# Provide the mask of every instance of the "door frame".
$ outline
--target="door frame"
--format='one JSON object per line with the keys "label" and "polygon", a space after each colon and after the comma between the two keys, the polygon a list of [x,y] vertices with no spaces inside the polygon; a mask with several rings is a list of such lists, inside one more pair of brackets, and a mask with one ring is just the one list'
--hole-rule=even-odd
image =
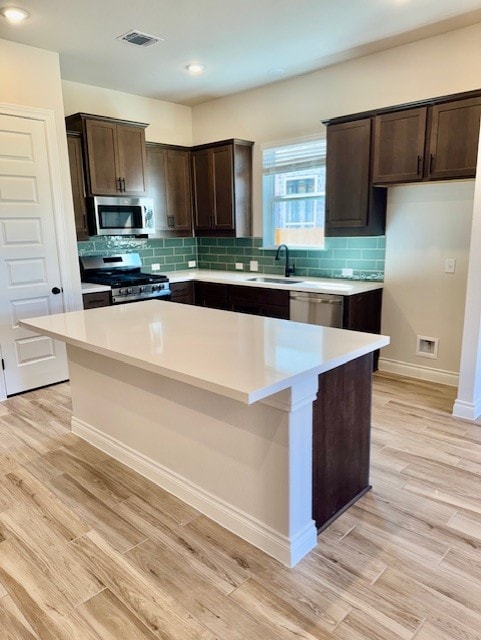
{"label": "door frame", "polygon": [[[72,196],[70,183],[66,186],[62,178],[68,179],[68,161],[66,132],[65,136],[64,149],[62,149],[56,124],[55,111],[47,109],[23,106],[8,103],[0,102],[0,115],[10,116],[45,122],[45,138],[49,169],[53,214],[60,274],[61,285],[63,290],[64,311],[72,311],[82,309],[80,274],[77,260],[72,260],[72,251],[77,256],[77,249]],[[6,388],[3,370],[0,369],[0,401],[6,399]],[[62,172],[60,159],[63,154],[66,171]]]}

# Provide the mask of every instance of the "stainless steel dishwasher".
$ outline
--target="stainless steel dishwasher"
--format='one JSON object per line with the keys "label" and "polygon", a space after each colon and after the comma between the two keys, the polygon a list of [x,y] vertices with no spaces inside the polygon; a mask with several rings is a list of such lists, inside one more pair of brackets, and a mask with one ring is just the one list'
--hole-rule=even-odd
{"label": "stainless steel dishwasher", "polygon": [[328,294],[317,294],[308,292],[290,291],[290,320],[324,326],[335,327],[342,328],[343,302],[343,296]]}

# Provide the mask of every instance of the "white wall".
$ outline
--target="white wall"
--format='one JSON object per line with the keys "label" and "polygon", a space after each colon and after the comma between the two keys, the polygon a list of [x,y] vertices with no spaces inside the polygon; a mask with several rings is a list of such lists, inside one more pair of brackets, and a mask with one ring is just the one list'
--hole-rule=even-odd
{"label": "white wall", "polygon": [[0,103],[6,103],[18,106],[49,110],[53,112],[58,153],[60,180],[60,192],[53,195],[65,214],[62,223],[62,228],[57,227],[61,247],[60,254],[63,285],[69,289],[65,298],[70,307],[81,308],[80,278],[76,248],[76,237],[68,156],[60,73],[59,58],[57,53],[31,47],[0,39]]}
{"label": "white wall", "polygon": [[191,107],[185,106],[111,90],[63,80],[62,85],[65,114],[70,115],[77,112],[82,112],[147,123],[146,138],[149,141],[188,146],[192,146],[192,116]]}
{"label": "white wall", "polygon": [[[343,63],[303,76],[193,107],[194,144],[231,137],[245,138],[260,143],[311,135],[323,130],[321,120],[341,115],[443,95],[481,88],[479,61],[481,57],[481,24],[473,26]],[[388,214],[386,280],[382,330],[392,338],[391,346],[383,352],[384,357],[406,363],[405,372],[455,383],[459,365],[473,191],[472,182],[390,188]],[[254,233],[262,234],[260,144],[254,146]],[[412,337],[417,334],[440,337],[439,356],[437,360],[416,357]],[[442,270],[442,257],[457,257],[457,273],[449,278]],[[420,283],[429,285],[429,305]],[[437,370],[449,373],[439,377]],[[427,374],[420,367],[427,367]]]}
{"label": "white wall", "polygon": [[[381,368],[406,375],[422,376],[424,367],[436,370],[436,380],[456,385],[460,358],[465,303],[470,234],[474,192],[474,180],[393,187],[389,189],[388,198],[386,244],[385,283],[383,306],[382,331],[394,337],[390,346],[383,349]],[[439,338],[439,348],[437,361],[416,355],[416,335]],[[454,274],[444,272],[444,258],[455,258],[456,269]],[[434,379],[432,374],[427,379]]]}

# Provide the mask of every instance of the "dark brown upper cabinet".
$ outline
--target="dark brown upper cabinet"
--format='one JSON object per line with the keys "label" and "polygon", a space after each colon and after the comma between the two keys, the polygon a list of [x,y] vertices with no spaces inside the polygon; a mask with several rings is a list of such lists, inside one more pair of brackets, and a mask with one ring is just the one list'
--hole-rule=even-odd
{"label": "dark brown upper cabinet", "polygon": [[423,107],[379,115],[374,118],[373,182],[379,184],[411,182],[423,179],[425,139],[427,116],[427,108]]}
{"label": "dark brown upper cabinet", "polygon": [[194,209],[194,227],[196,236],[207,236],[212,235],[238,237],[251,235],[252,217],[251,205],[252,191],[252,142],[240,140],[227,140],[207,145],[195,146],[192,151],[192,174]]}
{"label": "dark brown upper cabinet", "polygon": [[146,124],[120,120],[81,113],[66,117],[67,129],[81,132],[85,158],[87,193],[91,195],[122,196],[143,196],[147,194],[145,131]]}
{"label": "dark brown upper cabinet", "polygon": [[325,230],[326,236],[339,236],[382,235],[385,230],[386,189],[372,187],[370,171],[371,157],[372,118],[366,118],[350,122],[328,125],[327,130],[326,202],[326,221]]}
{"label": "dark brown upper cabinet", "polygon": [[77,240],[87,240],[89,236],[85,195],[85,185],[83,167],[83,161],[81,141],[79,133],[71,132],[67,132],[67,141],[72,191],[73,203]]}
{"label": "dark brown upper cabinet", "polygon": [[172,146],[149,142],[146,146],[147,152],[148,193],[153,199],[156,224],[156,229],[163,237],[172,237],[193,236],[192,213],[191,180],[190,151],[188,148]]}
{"label": "dark brown upper cabinet", "polygon": [[461,178],[473,178],[476,173],[477,152],[481,112],[481,96],[464,99],[457,99],[412,109],[403,109],[390,113],[378,114],[375,119],[373,169],[373,180],[375,184],[403,183],[419,181],[442,180]]}
{"label": "dark brown upper cabinet", "polygon": [[472,178],[476,176],[476,168],[481,112],[481,97],[455,101],[432,106],[429,115],[430,119],[428,131],[430,131],[426,162],[429,179]]}

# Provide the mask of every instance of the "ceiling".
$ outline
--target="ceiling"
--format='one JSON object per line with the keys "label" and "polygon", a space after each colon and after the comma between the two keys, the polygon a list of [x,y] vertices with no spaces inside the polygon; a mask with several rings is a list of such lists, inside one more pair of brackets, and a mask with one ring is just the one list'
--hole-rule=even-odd
{"label": "ceiling", "polygon": [[[0,0],[0,6],[19,6],[30,12],[30,19],[13,26],[0,16],[0,38],[59,52],[62,79],[188,105],[194,105],[216,98],[309,72],[324,66],[448,31],[481,21],[481,0],[241,0],[134,0]],[[164,39],[151,47],[138,47],[116,39],[132,28]],[[191,62],[202,62],[207,68],[202,75],[190,76],[184,67]]]}

